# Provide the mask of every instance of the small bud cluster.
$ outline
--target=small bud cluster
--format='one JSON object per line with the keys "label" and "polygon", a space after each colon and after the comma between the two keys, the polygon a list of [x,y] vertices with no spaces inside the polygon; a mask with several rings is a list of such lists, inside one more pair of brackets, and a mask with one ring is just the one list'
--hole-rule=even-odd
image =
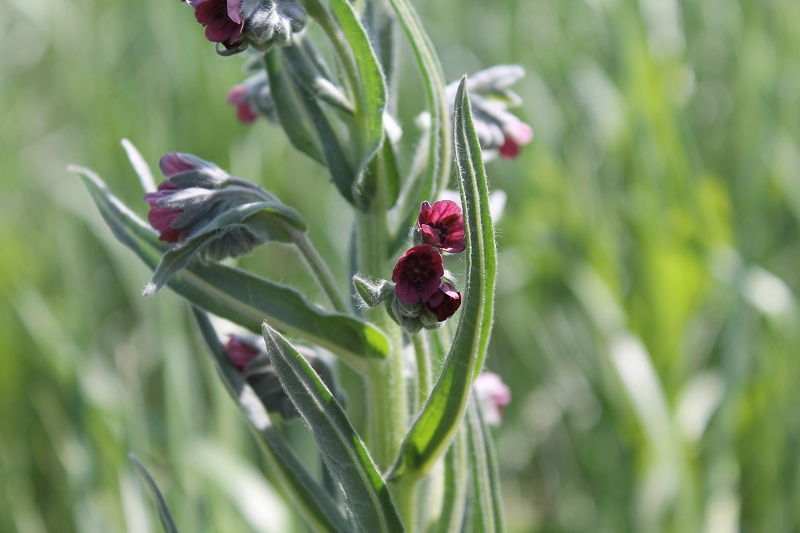
{"label": "small bud cluster", "polygon": [[[160,168],[167,179],[160,183],[156,192],[145,193],[144,200],[150,204],[148,219],[153,227],[160,233],[159,240],[179,246],[198,234],[205,232],[224,214],[255,203],[274,200],[274,196],[256,185],[241,179],[232,177],[215,165],[188,154],[170,153],[160,159]],[[263,242],[263,236],[246,224],[237,223],[214,229],[216,235],[202,250],[203,258],[217,260],[244,255]]]}
{"label": "small bud cluster", "polygon": [[445,277],[442,255],[439,250],[451,253],[461,253],[466,247],[463,216],[460,207],[454,201],[442,200],[430,205],[427,201],[422,203],[414,234],[417,245],[409,249],[398,261],[392,273],[392,280],[395,284],[395,297],[391,304],[392,315],[407,331],[414,333],[422,328],[434,329],[457,311],[461,303],[461,294],[453,286],[453,282]]}

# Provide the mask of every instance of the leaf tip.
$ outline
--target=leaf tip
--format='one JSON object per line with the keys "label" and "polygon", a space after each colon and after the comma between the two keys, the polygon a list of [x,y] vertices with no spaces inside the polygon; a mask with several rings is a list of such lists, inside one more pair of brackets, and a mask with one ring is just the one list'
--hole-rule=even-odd
{"label": "leaf tip", "polygon": [[142,296],[147,297],[151,296],[156,293],[159,287],[156,284],[151,281],[146,284],[142,291]]}

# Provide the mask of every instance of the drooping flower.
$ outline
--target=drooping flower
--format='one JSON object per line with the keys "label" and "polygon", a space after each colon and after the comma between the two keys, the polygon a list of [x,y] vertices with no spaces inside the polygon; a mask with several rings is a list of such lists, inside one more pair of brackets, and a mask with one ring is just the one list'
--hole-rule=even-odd
{"label": "drooping flower", "polygon": [[245,369],[248,365],[252,361],[262,354],[262,350],[259,349],[254,342],[246,338],[235,334],[231,334],[225,348],[229,360],[241,371]]}
{"label": "drooping flower", "polygon": [[236,106],[238,119],[244,123],[253,123],[259,115],[265,116],[270,122],[277,123],[278,119],[275,101],[272,95],[266,71],[262,70],[246,79],[243,83],[232,88],[228,95],[228,103]]}
{"label": "drooping flower", "polygon": [[246,99],[247,88],[243,85],[237,85],[232,88],[228,94],[227,101],[236,107],[236,114],[241,123],[249,124],[254,122],[258,116],[255,112],[250,104]]}
{"label": "drooping flower", "polygon": [[515,158],[519,155],[522,146],[531,142],[533,138],[533,133],[532,129],[529,125],[520,121],[515,123],[510,123],[504,128],[505,138],[505,142],[499,149],[500,156],[508,159]]}
{"label": "drooping flower", "polygon": [[485,422],[490,425],[496,426],[500,424],[504,408],[511,402],[511,392],[509,388],[498,375],[492,372],[486,371],[480,374],[476,379],[474,383],[474,388],[475,396]]}
{"label": "drooping flower", "polygon": [[427,310],[435,315],[438,322],[443,322],[454,314],[460,306],[462,298],[461,293],[457,291],[447,282],[442,282],[441,286],[437,289],[425,303]]}
{"label": "drooping flower", "polygon": [[205,27],[205,36],[209,41],[222,44],[229,49],[237,46],[237,42],[245,26],[245,20],[240,14],[242,0],[189,0],[189,4],[194,7],[196,20]]}
{"label": "drooping flower", "polygon": [[449,200],[436,201],[432,207],[426,200],[421,204],[417,225],[424,241],[430,245],[451,253],[460,253],[466,248],[463,215],[458,204]]}
{"label": "drooping flower", "polygon": [[411,304],[427,301],[435,291],[439,288],[444,271],[441,254],[428,245],[420,245],[409,249],[398,261],[393,271],[392,280],[395,284],[395,294],[401,302]]}

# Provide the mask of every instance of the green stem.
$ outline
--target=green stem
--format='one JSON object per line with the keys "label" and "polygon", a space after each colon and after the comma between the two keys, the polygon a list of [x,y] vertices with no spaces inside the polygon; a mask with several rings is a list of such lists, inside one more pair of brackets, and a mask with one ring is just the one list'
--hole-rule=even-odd
{"label": "green stem", "polygon": [[424,406],[430,392],[432,375],[431,370],[431,359],[429,343],[427,332],[423,330],[417,334],[412,335],[412,339],[415,352],[417,372],[417,384],[418,388],[417,401],[417,407],[413,410],[416,412],[418,407]]}
{"label": "green stem", "polygon": [[417,489],[419,485],[420,478],[416,476],[405,476],[394,485],[395,504],[404,526],[406,533],[416,533],[420,528],[417,504]]}
{"label": "green stem", "polygon": [[[399,450],[400,443],[408,428],[408,404],[406,387],[403,375],[402,346],[402,333],[399,326],[390,318],[384,305],[367,311],[366,318],[384,331],[389,339],[392,348],[386,360],[372,362],[369,367],[367,392],[368,398],[371,451],[376,462],[380,468],[387,468],[394,459]],[[386,240],[387,236],[385,211],[382,202],[378,201],[368,213],[357,213],[357,225],[359,241],[359,266],[362,274],[374,278],[384,277],[390,269],[385,260]]]}
{"label": "green stem", "polygon": [[293,240],[309,267],[316,277],[321,287],[326,294],[334,308],[338,312],[347,314],[350,313],[350,309],[340,291],[331,272],[322,258],[304,233],[292,228],[287,228]]}

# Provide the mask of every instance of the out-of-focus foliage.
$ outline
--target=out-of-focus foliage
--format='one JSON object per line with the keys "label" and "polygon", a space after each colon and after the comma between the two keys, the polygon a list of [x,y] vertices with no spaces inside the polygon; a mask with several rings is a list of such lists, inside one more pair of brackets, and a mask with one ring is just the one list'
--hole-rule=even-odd
{"label": "out-of-focus foliage", "polygon": [[[488,168],[492,187],[509,192],[508,206],[498,225],[500,257],[496,328],[487,365],[512,387],[514,399],[497,434],[509,528],[518,532],[646,531],[791,531],[800,528],[800,387],[800,329],[798,325],[800,180],[800,3],[792,1],[560,0],[443,0],[416,3],[451,79],[499,63],[521,63],[529,74],[518,87],[537,137],[517,161],[493,161]],[[0,527],[0,531],[146,532],[159,530],[152,502],[126,455],[136,453],[162,487],[181,531],[287,531],[300,522],[259,479],[252,440],[209,367],[183,304],[168,292],[146,300],[137,295],[149,273],[112,239],[77,179],[64,171],[69,162],[96,168],[133,205],[142,194],[118,141],[127,136],[152,163],[169,150],[194,153],[270,189],[308,218],[312,238],[328,257],[347,257],[340,199],[318,166],[292,150],[279,130],[264,121],[242,127],[224,101],[229,88],[243,79],[240,59],[216,57],[186,5],[176,1],[4,0],[0,22],[0,181]],[[289,283],[308,283],[292,251],[272,244],[242,262]],[[423,92],[407,61],[398,91]],[[415,109],[403,107],[400,119],[410,127]]]}

